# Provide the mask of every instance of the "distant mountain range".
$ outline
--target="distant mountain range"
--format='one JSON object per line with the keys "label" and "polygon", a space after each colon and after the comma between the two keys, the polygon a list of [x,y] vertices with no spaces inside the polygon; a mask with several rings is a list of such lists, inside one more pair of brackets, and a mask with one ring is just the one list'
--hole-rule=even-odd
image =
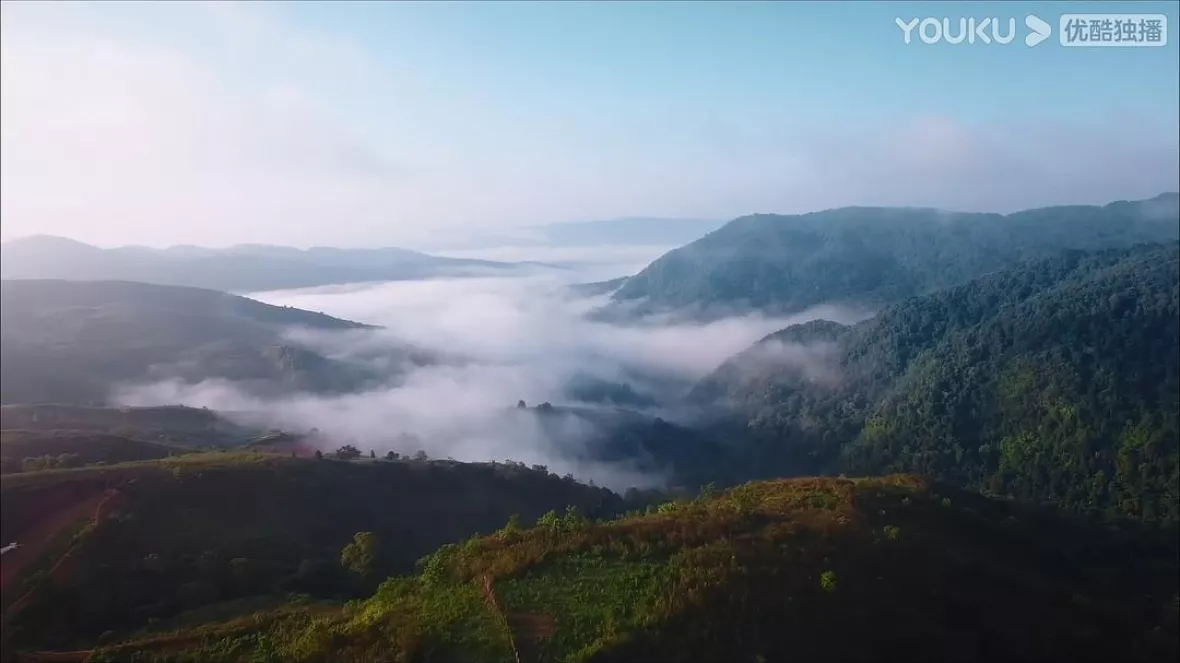
{"label": "distant mountain range", "polygon": [[[303,310],[268,305],[249,299],[209,290],[128,282],[87,282],[31,279],[3,281],[0,302],[0,400],[4,403],[106,403],[113,387],[126,383],[174,379],[190,383],[216,378],[231,380],[262,395],[298,391],[333,393],[356,390],[383,378],[369,367],[329,358],[284,336],[291,327],[327,333],[374,328]],[[401,361],[427,362],[426,355],[406,347]]]}
{"label": "distant mountain range", "polygon": [[413,279],[507,272],[535,267],[538,263],[511,263],[482,260],[440,257],[400,248],[349,249],[318,247],[307,249],[255,244],[239,245],[223,249],[183,246],[160,249],[133,246],[105,249],[64,238],[41,235],[14,240],[0,245],[0,278],[12,279],[118,280],[205,288],[233,292],[247,292],[360,282]]}
{"label": "distant mountain range", "polygon": [[568,248],[606,246],[679,246],[695,240],[724,225],[724,221],[697,219],[642,217],[621,218],[567,223],[526,226],[507,232],[465,237],[445,243],[448,249],[476,250],[508,246],[525,247],[557,247]]}
{"label": "distant mountain range", "polygon": [[851,207],[798,215],[759,214],[735,219],[714,232],[666,254],[621,284],[604,314],[626,316],[676,310],[707,318],[753,309],[768,312],[796,312],[815,305],[839,303],[875,307],[959,284],[1022,260],[1046,256],[1065,249],[1098,250],[1180,239],[1180,194],[1166,193],[1149,200],[1116,202],[1103,206],[1056,206],[1004,215],[950,212],[935,209]]}

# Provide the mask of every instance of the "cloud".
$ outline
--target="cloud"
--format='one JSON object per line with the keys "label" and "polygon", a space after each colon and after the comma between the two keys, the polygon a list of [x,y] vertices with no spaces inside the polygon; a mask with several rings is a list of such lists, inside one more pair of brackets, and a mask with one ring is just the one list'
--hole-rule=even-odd
{"label": "cloud", "polygon": [[[200,49],[180,47],[66,12],[40,13],[25,5],[5,6],[0,62],[4,103],[0,129],[3,158],[3,215],[9,230],[56,232],[107,244],[129,239],[145,244],[210,241],[218,236],[240,240],[309,239],[331,218],[345,215],[370,224],[398,210],[393,202],[413,185],[415,166],[368,136],[355,135],[337,106],[326,102],[341,79],[377,86],[384,78],[361,53],[318,35],[281,31],[266,12],[217,3],[178,4],[176,8],[148,10],[165,27],[186,20],[224,51],[208,59]],[[214,63],[230,55],[238,58],[239,80],[229,76]],[[373,112],[382,110],[381,95],[372,95]]]}
{"label": "cloud", "polygon": [[[610,382],[626,382],[638,393],[671,403],[722,362],[774,330],[821,315],[846,321],[860,317],[857,313],[831,308],[787,318],[751,316],[726,318],[705,324],[651,321],[631,326],[592,321],[585,315],[604,300],[572,297],[567,286],[577,275],[540,273],[528,278],[479,278],[404,282],[264,293],[255,296],[270,303],[313,310],[384,326],[380,331],[298,335],[298,342],[335,358],[372,364],[385,354],[395,354],[406,344],[451,355],[455,360],[413,368],[394,383],[364,392],[331,397],[300,395],[278,399],[252,398],[232,384],[216,381],[191,386],[174,382],[129,386],[118,396],[123,403],[135,405],[181,403],[224,411],[252,411],[258,423],[292,429],[320,429],[331,443],[355,442],[359,448],[413,453],[417,444],[433,457],[453,457],[460,460],[512,460],[540,464],[618,489],[657,484],[665,478],[631,462],[598,462],[593,447],[605,432],[598,418],[571,414],[543,423],[530,412],[526,417],[514,409],[516,402],[570,404],[567,388],[573,379],[588,376]],[[674,412],[658,408],[650,413],[675,420]],[[402,435],[413,435],[416,441],[408,444]]]}
{"label": "cloud", "polygon": [[[586,90],[584,105],[554,92],[577,81],[546,79],[546,67],[519,73],[495,58],[478,63],[444,27],[415,40],[412,29],[390,20],[376,41],[365,30],[335,31],[279,3],[5,3],[0,11],[0,82],[5,110],[0,116],[0,208],[4,237],[38,233],[60,234],[100,245],[253,242],[311,245],[431,244],[444,229],[465,233],[554,220],[644,215],[727,219],[755,212],[794,213],[861,203],[1000,212],[1045,205],[1143,198],[1177,188],[1179,140],[1173,114],[1165,124],[1149,120],[1159,109],[1145,108],[1146,117],[1025,117],[1012,114],[979,122],[918,107],[908,116],[883,118],[868,114],[853,125],[802,123],[755,109],[782,90],[739,90],[749,98],[725,107],[642,111],[610,96],[610,86]],[[515,73],[544,82],[524,93],[507,85]],[[822,111],[824,99],[807,101]]]}

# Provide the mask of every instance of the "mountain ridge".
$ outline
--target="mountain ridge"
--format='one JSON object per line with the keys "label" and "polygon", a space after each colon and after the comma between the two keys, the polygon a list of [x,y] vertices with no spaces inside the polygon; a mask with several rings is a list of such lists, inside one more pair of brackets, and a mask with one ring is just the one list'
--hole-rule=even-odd
{"label": "mountain ridge", "polygon": [[1180,239],[1180,195],[1170,192],[1146,200],[1113,202],[1102,206],[1075,205],[1048,207],[1005,214],[949,212],[926,208],[846,207],[794,215],[758,214],[740,217],[694,242],[667,253],[621,284],[602,314],[628,317],[683,309],[705,318],[753,310],[774,313],[796,312],[818,304],[842,304],[875,307],[958,284],[1026,258],[1042,257],[1063,249],[1096,250]]}
{"label": "mountain ridge", "polygon": [[[330,393],[357,388],[384,378],[366,367],[325,356],[286,335],[289,329],[300,328],[323,334],[365,333],[376,327],[299,309],[280,307],[213,290],[122,281],[73,281],[50,279],[1,280],[0,345],[4,403],[105,403],[116,385],[128,382],[153,382],[172,378],[194,383],[209,379],[237,380],[264,392],[296,390]],[[426,361],[421,352],[404,345],[395,351],[403,361]]]}
{"label": "mountain ridge", "polygon": [[261,244],[241,244],[219,249],[182,245],[161,249],[138,246],[102,248],[67,238],[49,235],[35,235],[8,241],[0,245],[0,277],[11,280],[56,278],[89,281],[118,280],[203,288],[240,293],[353,283],[468,275],[486,272],[503,273],[537,266],[484,260],[441,257],[401,248],[345,249],[318,246],[307,249]]}

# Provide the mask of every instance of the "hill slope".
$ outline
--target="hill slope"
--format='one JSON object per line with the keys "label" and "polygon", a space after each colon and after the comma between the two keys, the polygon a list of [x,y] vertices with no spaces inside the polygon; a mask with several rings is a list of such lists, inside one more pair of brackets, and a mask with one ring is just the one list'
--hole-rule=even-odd
{"label": "hill slope", "polygon": [[1056,503],[1079,511],[1101,511],[1174,524],[1180,517],[1180,429],[1177,412],[1180,383],[1180,249],[1173,245],[1093,253],[1071,252],[990,275],[960,287],[903,302],[852,328],[817,322],[781,331],[725,364],[694,390],[699,403],[718,405],[751,434],[744,452],[752,472],[782,473],[915,471],[964,485]]}
{"label": "hill slope", "polygon": [[0,473],[11,473],[44,469],[75,467],[96,463],[115,463],[163,458],[183,451],[175,447],[134,439],[85,431],[59,430],[52,431],[4,430],[0,432]]}
{"label": "hill slope", "polygon": [[240,292],[296,288],[335,284],[466,275],[473,270],[503,271],[518,268],[511,263],[438,257],[399,248],[351,249],[316,247],[306,250],[270,245],[242,245],[221,249],[182,246],[163,249],[132,247],[104,249],[60,237],[36,236],[7,242],[0,247],[0,274],[5,279],[64,279],[90,281],[122,280]]}
{"label": "hill slope", "polygon": [[375,378],[367,370],[328,358],[283,337],[288,329],[297,328],[322,332],[362,330],[370,327],[317,313],[264,304],[249,299],[207,290],[126,282],[92,282],[18,280],[0,282],[0,372],[3,378],[0,403],[85,403],[105,401],[112,386],[122,382],[173,378],[191,382],[212,378],[241,381],[258,389],[336,391],[351,388]]}
{"label": "hill slope", "polygon": [[179,406],[137,407],[96,407],[54,404],[0,405],[0,431],[32,431],[49,434],[62,430],[107,435],[174,446],[194,448],[205,447],[236,446],[259,436],[263,431],[239,425],[208,409]]}
{"label": "hill slope", "polygon": [[664,505],[659,512],[605,523],[590,522],[575,513],[548,516],[533,530],[506,527],[494,536],[444,548],[421,561],[418,576],[389,578],[371,599],[334,612],[290,607],[132,641],[97,651],[94,660],[178,661],[213,656],[229,661],[269,660],[628,661],[806,660],[817,661],[1167,660],[1177,652],[1175,544],[1090,527],[902,475],[877,479],[809,479],[749,484],[717,497]]}
{"label": "hill slope", "polygon": [[[497,529],[514,513],[533,520],[546,511],[574,504],[585,513],[608,515],[620,512],[621,499],[612,493],[517,465],[416,461],[349,461],[301,459],[265,454],[215,453],[104,467],[4,475],[0,480],[1,539],[37,546],[41,524],[105,494],[110,497],[97,520],[85,528],[70,547],[69,562],[43,582],[6,576],[4,606],[10,606],[18,593],[31,586],[35,591],[16,614],[7,616],[5,635],[39,647],[68,647],[90,643],[106,630],[136,630],[154,620],[233,598],[296,591],[332,600],[370,591],[387,574],[412,570],[414,560],[443,544]],[[372,532],[376,544],[361,576],[340,567],[341,553],[358,532]],[[67,526],[64,547],[73,531]]]}
{"label": "hill slope", "polygon": [[1171,241],[1180,238],[1180,196],[1172,192],[1147,201],[1112,203],[1103,207],[1085,206],[1051,207],[1006,215],[958,213],[908,208],[844,208],[793,216],[763,214],[739,218],[687,246],[671,251],[625,282],[613,296],[616,305],[607,311],[649,312],[689,308],[707,316],[749,307],[774,312],[791,312],[822,304],[839,303],[874,307],[958,284],[1023,259],[1045,256],[1062,249],[1090,250],[1128,247],[1141,242]]}

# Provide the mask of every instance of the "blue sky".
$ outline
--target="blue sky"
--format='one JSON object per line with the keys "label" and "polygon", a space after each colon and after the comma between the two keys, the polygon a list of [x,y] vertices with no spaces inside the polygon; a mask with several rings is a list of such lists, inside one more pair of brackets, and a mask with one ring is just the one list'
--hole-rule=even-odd
{"label": "blue sky", "polygon": [[[3,235],[55,232],[101,243],[208,244],[260,241],[312,244],[422,243],[429,237],[531,224],[638,215],[724,218],[764,211],[798,212],[850,204],[917,205],[1007,211],[1029,206],[1147,196],[1179,186],[1180,69],[1176,34],[1179,3],[836,3],[550,3],[298,3],[285,4],[147,3],[3,6]],[[1054,38],[1032,49],[1023,45],[1023,17],[1032,12],[1052,24],[1064,12],[1165,13],[1173,33],[1166,48],[1062,48]],[[904,44],[894,18],[1016,17],[1018,39],[1009,45]]]}

